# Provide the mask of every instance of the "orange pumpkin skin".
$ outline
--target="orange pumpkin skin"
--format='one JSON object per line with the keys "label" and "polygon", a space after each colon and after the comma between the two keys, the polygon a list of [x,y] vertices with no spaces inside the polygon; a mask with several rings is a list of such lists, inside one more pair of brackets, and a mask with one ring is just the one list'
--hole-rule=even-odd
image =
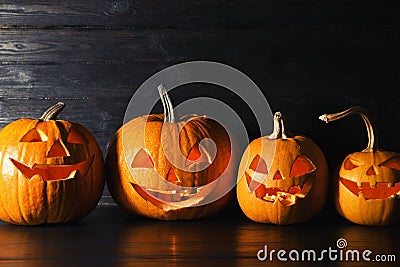
{"label": "orange pumpkin skin", "polygon": [[354,107],[344,111],[334,114],[326,114],[320,117],[323,121],[330,122],[355,114],[361,115],[366,125],[369,138],[369,142],[367,148],[360,152],[356,152],[348,155],[342,163],[340,167],[334,174],[334,199],[337,211],[342,216],[352,222],[357,224],[375,226],[382,226],[400,222],[400,203],[399,199],[400,191],[400,153],[379,150],[376,139],[375,128],[366,110],[360,107]]}
{"label": "orange pumpkin skin", "polygon": [[[326,200],[328,177],[328,170],[326,160],[321,150],[312,140],[304,136],[299,135],[287,137],[287,134],[276,136],[276,130],[272,135],[259,138],[250,143],[243,155],[240,164],[238,176],[237,195],[238,201],[243,212],[252,220],[257,222],[283,225],[299,223],[309,220],[317,215],[323,207]],[[282,117],[278,111],[274,116],[275,130]],[[254,159],[262,158],[265,163],[254,164]]]}
{"label": "orange pumpkin skin", "polygon": [[[62,120],[39,120],[25,118],[13,122],[3,128],[0,132],[0,219],[11,224],[30,225],[67,222],[80,219],[89,214],[96,206],[101,196],[105,182],[104,175],[104,166],[101,151],[94,137],[82,125]],[[59,103],[57,107],[63,109],[63,104]]]}
{"label": "orange pumpkin skin", "polygon": [[[400,157],[399,153],[380,151],[374,152],[357,152],[349,155],[343,162],[338,175],[335,175],[336,181],[335,180],[336,188],[334,198],[337,211],[345,218],[355,223],[365,225],[375,225],[377,226],[398,223],[400,220],[400,202],[397,197],[400,193],[400,173],[397,169],[392,169],[381,164],[393,159]],[[363,165],[350,169],[345,168],[345,162],[356,159]],[[366,175],[372,165],[376,175]],[[400,167],[400,159],[397,166]],[[392,187],[388,188],[389,183]],[[364,187],[362,191],[360,188]]]}
{"label": "orange pumpkin skin", "polygon": [[[222,209],[228,203],[233,193],[227,193],[234,182],[233,169],[234,164],[231,160],[231,143],[228,134],[220,124],[210,118],[202,117],[194,117],[176,122],[164,122],[164,114],[150,114],[152,115],[138,117],[123,125],[116,133],[109,147],[106,159],[107,185],[112,196],[119,206],[132,213],[152,218],[166,220],[180,220],[193,219],[208,216]],[[217,149],[215,157],[211,164],[203,170],[191,172],[180,168],[171,163],[164,153],[168,151],[176,161],[180,159],[174,156],[182,153],[183,159],[187,158],[194,146],[198,145],[204,138],[210,138],[215,144]],[[180,201],[179,196],[163,188],[164,180],[184,187],[201,187],[206,188],[190,197],[184,201]],[[152,166],[145,168],[132,167],[137,155],[145,151],[151,161]],[[161,191],[169,197],[174,199],[174,203],[160,198]],[[148,190],[151,186],[153,192],[158,192],[159,197],[150,195]],[[207,200],[216,195],[222,196],[208,204]],[[170,174],[172,170],[174,180],[170,181]],[[186,162],[178,162],[184,165]],[[178,136],[178,140],[174,139]]]}
{"label": "orange pumpkin skin", "polygon": [[400,193],[400,154],[395,152],[385,151],[379,149],[376,135],[375,126],[367,111],[361,107],[353,107],[344,111],[333,114],[324,114],[319,118],[327,123],[337,120],[356,114],[361,116],[367,129],[368,137],[368,146],[363,151],[353,153],[347,156],[342,163],[339,169],[334,175],[334,198],[337,212],[345,218],[354,223],[365,225],[378,226],[393,224],[400,222],[400,203],[399,199]]}

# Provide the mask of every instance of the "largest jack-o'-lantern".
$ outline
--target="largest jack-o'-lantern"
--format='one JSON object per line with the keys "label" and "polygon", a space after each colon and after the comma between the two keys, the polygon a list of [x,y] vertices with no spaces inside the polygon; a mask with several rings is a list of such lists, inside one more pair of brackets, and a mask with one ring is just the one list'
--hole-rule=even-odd
{"label": "largest jack-o'-lantern", "polygon": [[58,103],[47,110],[40,119],[20,119],[4,127],[0,132],[0,219],[9,223],[25,225],[66,222],[83,218],[95,208],[101,196],[104,185],[104,170],[102,154],[96,140],[82,125],[63,120],[56,120],[57,116],[65,106],[63,103]]}
{"label": "largest jack-o'-lantern", "polygon": [[321,115],[320,119],[328,123],[337,120],[356,114],[361,116],[366,126],[368,134],[368,146],[360,152],[356,152],[351,154],[346,157],[340,167],[339,172],[334,174],[335,182],[335,189],[334,196],[337,211],[345,218],[357,224],[370,225],[383,225],[392,224],[400,221],[400,154],[398,153],[380,150],[378,146],[375,127],[371,118],[365,109],[357,106],[338,113]]}
{"label": "largest jack-o'-lantern", "polygon": [[274,114],[274,131],[271,135],[259,138],[251,142],[243,154],[238,175],[237,195],[240,206],[246,216],[257,222],[277,224],[291,224],[303,222],[312,218],[319,212],[325,203],[328,177],[327,165],[324,155],[317,145],[310,139],[302,135],[291,135],[285,126],[285,121],[280,112]]}
{"label": "largest jack-o'-lantern", "polygon": [[210,215],[218,211],[226,205],[230,197],[229,191],[234,186],[233,168],[234,164],[230,138],[224,127],[216,121],[204,116],[186,116],[176,120],[173,108],[165,87],[161,85],[158,87],[165,114],[151,114],[136,118],[123,125],[116,133],[110,145],[106,159],[107,183],[113,199],[123,208],[133,213],[157,219],[174,220],[192,219]]}

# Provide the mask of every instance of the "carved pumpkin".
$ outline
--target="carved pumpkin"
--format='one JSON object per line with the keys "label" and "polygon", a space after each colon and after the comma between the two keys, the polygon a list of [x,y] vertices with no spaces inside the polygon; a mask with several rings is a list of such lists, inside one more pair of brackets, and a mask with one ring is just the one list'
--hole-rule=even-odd
{"label": "carved pumpkin", "polygon": [[110,145],[106,160],[107,182],[110,192],[114,199],[120,206],[133,213],[153,218],[169,220],[192,219],[207,216],[216,212],[226,205],[229,198],[228,192],[234,183],[231,144],[229,136],[225,130],[218,122],[204,116],[184,117],[176,122],[171,102],[164,87],[160,84],[159,91],[164,108],[164,114],[151,114],[136,118],[123,125],[116,133]]}
{"label": "carved pumpkin", "polygon": [[354,107],[339,113],[322,115],[320,119],[328,123],[340,119],[356,114],[361,116],[367,128],[368,136],[369,140],[367,148],[361,151],[353,153],[347,156],[341,165],[339,171],[335,176],[335,190],[334,194],[336,207],[337,211],[345,218],[357,224],[370,225],[383,225],[392,224],[400,221],[400,153],[379,150],[378,146],[375,128],[371,118],[365,109],[358,107]]}
{"label": "carved pumpkin", "polygon": [[40,119],[20,119],[4,127],[0,132],[0,219],[13,224],[29,225],[65,222],[80,219],[89,214],[96,206],[101,196],[104,185],[104,166],[101,151],[94,137],[81,125],[63,120],[55,120],[57,116],[65,106],[63,103],[58,103],[47,110]]}
{"label": "carved pumpkin", "polygon": [[285,121],[280,112],[274,114],[274,131],[271,135],[259,138],[250,143],[245,151],[241,161],[238,176],[237,195],[240,206],[245,215],[256,222],[279,224],[290,224],[299,223],[311,219],[323,208],[326,198],[328,174],[325,157],[317,145],[310,139],[301,135],[294,136],[288,132],[285,126]]}

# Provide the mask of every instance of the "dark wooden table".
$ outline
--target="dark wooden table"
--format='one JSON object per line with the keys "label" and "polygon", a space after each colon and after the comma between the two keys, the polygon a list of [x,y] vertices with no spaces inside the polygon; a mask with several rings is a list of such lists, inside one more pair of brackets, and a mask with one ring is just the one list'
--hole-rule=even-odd
{"label": "dark wooden table", "polygon": [[[313,0],[249,1],[214,0],[188,1],[131,0],[45,1],[14,0],[0,2],[0,128],[21,117],[38,117],[49,106],[59,101],[67,103],[62,118],[83,124],[95,135],[105,156],[107,144],[122,123],[124,113],[130,98],[144,81],[158,71],[177,63],[196,60],[209,60],[228,64],[244,72],[262,89],[273,111],[280,110],[286,115],[292,131],[307,134],[323,149],[332,170],[349,153],[362,149],[366,143],[366,134],[359,118],[352,118],[328,127],[317,119],[321,113],[338,111],[353,105],[362,105],[375,116],[381,147],[400,152],[399,132],[400,76],[400,10],[398,1],[317,1]],[[275,249],[324,249],[335,244],[338,238],[346,238],[351,249],[371,249],[374,253],[399,254],[399,226],[376,228],[353,225],[338,217],[334,210],[328,207],[316,220],[307,224],[281,227],[252,223],[243,216],[235,205],[213,218],[183,222],[163,222],[128,216],[117,208],[106,189],[100,205],[91,215],[80,223],[55,226],[19,227],[0,223],[0,266],[176,266],[282,266],[288,263],[274,262],[257,262],[256,253],[266,245]],[[215,95],[213,89],[197,83],[170,92],[175,104],[197,96],[215,97],[236,110],[245,123],[251,140],[260,135],[249,109],[232,94]],[[399,266],[392,263],[330,263],[335,266]],[[311,263],[289,263],[295,266]]]}
{"label": "dark wooden table", "polygon": [[[337,217],[322,215],[313,221],[306,224],[287,226],[277,226],[254,223],[248,220],[241,213],[226,211],[211,218],[193,221],[159,221],[130,216],[116,207],[99,207],[91,215],[79,223],[53,226],[20,227],[0,223],[0,266],[287,266],[316,266],[322,264],[326,266],[398,266],[400,245],[398,226],[384,227],[365,227],[351,224]],[[318,252],[328,248],[337,249],[336,241],[340,238],[347,239],[347,249],[363,251],[368,248],[373,254],[396,255],[397,262],[378,263],[374,262],[361,262],[331,261],[327,258],[321,262],[308,261],[304,262],[280,262],[276,257],[271,261],[259,262],[256,253],[266,245],[269,251],[273,249],[277,251],[281,249],[302,251],[312,249]]]}

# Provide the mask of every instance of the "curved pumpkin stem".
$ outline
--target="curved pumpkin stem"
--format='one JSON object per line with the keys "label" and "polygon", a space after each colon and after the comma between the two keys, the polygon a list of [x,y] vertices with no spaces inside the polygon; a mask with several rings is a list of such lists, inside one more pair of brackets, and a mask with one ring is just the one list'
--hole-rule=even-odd
{"label": "curved pumpkin stem", "polygon": [[160,84],[158,87],[158,91],[163,105],[164,113],[164,122],[176,123],[175,122],[175,117],[173,107],[171,100],[168,95],[167,90],[163,84]]}
{"label": "curved pumpkin stem", "polygon": [[289,130],[288,132],[286,121],[281,113],[279,111],[274,114],[273,122],[274,120],[274,129],[271,135],[268,136],[269,139],[281,139],[279,138],[286,139],[292,137],[292,135]]}
{"label": "curved pumpkin stem", "polygon": [[365,109],[361,107],[357,106],[356,106],[343,111],[333,114],[325,114],[320,116],[319,119],[328,123],[332,121],[338,120],[356,114],[361,116],[364,122],[367,129],[368,137],[368,143],[367,147],[362,151],[365,152],[373,152],[378,150],[378,143],[376,134],[376,130],[375,126],[371,117]]}
{"label": "curved pumpkin stem", "polygon": [[39,120],[48,121],[53,120],[57,119],[56,118],[61,112],[65,107],[65,104],[62,102],[60,102],[56,104],[47,109],[40,118]]}

